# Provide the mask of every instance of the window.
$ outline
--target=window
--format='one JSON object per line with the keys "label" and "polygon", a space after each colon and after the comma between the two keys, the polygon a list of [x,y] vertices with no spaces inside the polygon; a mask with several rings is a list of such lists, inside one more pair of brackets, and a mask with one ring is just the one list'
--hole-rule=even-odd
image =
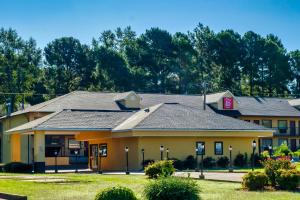
{"label": "window", "polygon": [[223,142],[215,142],[215,155],[223,155]]}
{"label": "window", "polygon": [[262,125],[268,128],[272,128],[272,120],[262,120]]}
{"label": "window", "polygon": [[99,147],[101,155],[101,157],[107,157],[107,144],[100,144]]}
{"label": "window", "polygon": [[272,139],[262,139],[262,150],[264,151],[268,151],[269,150],[269,146],[273,146],[272,141]]}
{"label": "window", "polygon": [[253,120],[254,123],[259,125],[260,123],[260,121],[258,120]]}
{"label": "window", "polygon": [[288,144],[288,139],[284,138],[285,139],[280,138],[279,140],[278,138],[278,146],[282,145],[283,144],[289,145]]}
{"label": "window", "polygon": [[[198,155],[205,155],[205,142],[197,142],[196,145],[197,150],[198,148]],[[204,149],[202,151],[201,146],[202,145],[204,145]]]}
{"label": "window", "polygon": [[285,120],[278,120],[278,125],[279,133],[287,133],[287,121]]}

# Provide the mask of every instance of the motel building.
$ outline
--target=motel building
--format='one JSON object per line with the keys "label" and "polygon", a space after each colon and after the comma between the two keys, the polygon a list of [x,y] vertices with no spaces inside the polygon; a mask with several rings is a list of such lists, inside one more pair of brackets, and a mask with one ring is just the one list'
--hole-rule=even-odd
{"label": "motel building", "polygon": [[[273,147],[285,142],[293,149],[297,149],[299,145],[300,133],[299,135],[300,113],[296,107],[297,102],[292,103],[284,99],[247,97],[235,97],[229,91],[207,95],[205,107],[202,96],[190,95],[138,94],[132,91],[124,93],[109,93],[76,91],[1,117],[1,155],[2,163],[17,162],[33,164],[36,172],[43,172],[56,164],[68,168],[80,163],[93,170],[114,171],[126,170],[126,146],[128,151],[129,167],[131,171],[141,170],[143,160],[160,160],[162,154],[165,159],[168,151],[168,157],[183,160],[190,155],[200,154],[217,158],[221,156],[229,156],[229,146],[233,147],[232,154],[233,158],[239,153],[251,155],[253,139],[258,143],[257,153],[265,149],[271,145]],[[204,149],[199,151],[201,145],[204,145]]]}

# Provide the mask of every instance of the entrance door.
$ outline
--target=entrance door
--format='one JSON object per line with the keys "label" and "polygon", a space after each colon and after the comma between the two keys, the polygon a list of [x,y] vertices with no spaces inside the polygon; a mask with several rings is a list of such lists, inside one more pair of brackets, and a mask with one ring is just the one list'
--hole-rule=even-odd
{"label": "entrance door", "polygon": [[98,146],[97,144],[94,144],[90,145],[90,168],[94,170],[97,170],[98,166]]}
{"label": "entrance door", "polygon": [[290,121],[290,134],[291,136],[295,136],[296,134],[296,132],[295,121]]}

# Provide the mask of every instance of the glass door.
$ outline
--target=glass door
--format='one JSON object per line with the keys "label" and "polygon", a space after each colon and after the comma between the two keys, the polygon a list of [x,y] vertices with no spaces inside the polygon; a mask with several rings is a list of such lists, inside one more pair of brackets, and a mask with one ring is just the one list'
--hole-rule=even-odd
{"label": "glass door", "polygon": [[98,146],[97,144],[94,144],[90,145],[90,168],[94,170],[97,170],[98,168]]}

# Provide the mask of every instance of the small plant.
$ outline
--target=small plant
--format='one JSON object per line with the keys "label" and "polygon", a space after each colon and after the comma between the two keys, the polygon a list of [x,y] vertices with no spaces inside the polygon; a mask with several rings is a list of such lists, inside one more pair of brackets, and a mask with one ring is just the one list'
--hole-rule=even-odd
{"label": "small plant", "polygon": [[187,157],[184,162],[184,165],[185,169],[194,169],[196,166],[196,161],[194,157],[195,156],[190,155],[188,156]]}
{"label": "small plant", "polygon": [[274,151],[273,155],[277,157],[288,156],[292,154],[292,152],[287,145],[287,144],[284,143],[274,149]]}
{"label": "small plant", "polygon": [[125,187],[117,186],[118,187],[113,187],[105,189],[96,195],[95,200],[137,200],[137,199],[134,193],[131,189]]}
{"label": "small plant", "polygon": [[261,155],[261,156],[263,160],[268,160],[266,159],[270,158],[270,155],[268,150],[267,152],[266,150],[262,152]]}
{"label": "small plant", "polygon": [[289,161],[291,160],[285,159],[279,159],[275,160],[271,159],[268,159],[262,162],[262,163],[264,167],[265,172],[268,177],[269,181],[272,186],[274,186],[276,185],[276,181],[277,171],[280,170],[286,170],[295,169],[295,165],[294,165]]}
{"label": "small plant", "polygon": [[176,158],[170,158],[172,159],[169,159],[173,161],[173,165],[175,169],[179,170],[183,170],[184,168],[184,162]]}
{"label": "small plant", "polygon": [[300,172],[294,169],[292,170],[278,170],[276,180],[277,183],[280,188],[286,190],[295,190],[298,186],[300,182]]}
{"label": "small plant", "polygon": [[244,167],[246,164],[244,157],[244,155],[240,153],[238,154],[237,154],[234,160],[234,165],[238,167]]}
{"label": "small plant", "polygon": [[32,165],[27,164],[18,162],[13,162],[11,163],[6,164],[3,166],[3,170],[4,172],[17,173],[28,173],[32,172]]}
{"label": "small plant", "polygon": [[248,162],[248,155],[246,151],[244,154],[244,166],[247,166]]}
{"label": "small plant", "polygon": [[[263,165],[261,163],[263,159],[260,155],[256,153],[255,155],[254,153],[254,166],[256,167],[260,167]],[[252,163],[252,158],[253,156],[252,153],[250,159],[251,161]]]}
{"label": "small plant", "polygon": [[244,175],[242,184],[244,188],[248,188],[247,189],[252,191],[253,190],[263,190],[265,186],[266,186],[268,182],[268,178],[266,174],[265,173],[257,172],[250,172],[245,175]]}
{"label": "small plant", "polygon": [[211,157],[207,157],[203,159],[203,164],[204,168],[211,168],[215,166],[215,159],[214,159]]}
{"label": "small plant", "polygon": [[150,164],[156,162],[152,159],[147,159],[146,161],[145,159],[143,163],[142,161],[142,165],[145,167],[149,165]]}
{"label": "small plant", "polygon": [[167,177],[172,175],[175,171],[175,169],[173,165],[173,161],[169,160],[165,160],[163,161],[157,161],[153,163],[148,165],[145,169],[145,173],[148,177],[152,179],[155,178],[155,179],[161,176],[163,177]]}
{"label": "small plant", "polygon": [[228,166],[229,162],[229,158],[225,156],[221,156],[223,157],[219,157],[217,161],[217,165],[222,168],[226,168]]}
{"label": "small plant", "polygon": [[196,200],[200,200],[199,193],[200,191],[198,186],[195,181],[191,180],[192,179],[180,178],[171,177],[169,178],[165,178],[156,180],[151,182],[146,185],[145,189],[144,194],[147,200]]}

